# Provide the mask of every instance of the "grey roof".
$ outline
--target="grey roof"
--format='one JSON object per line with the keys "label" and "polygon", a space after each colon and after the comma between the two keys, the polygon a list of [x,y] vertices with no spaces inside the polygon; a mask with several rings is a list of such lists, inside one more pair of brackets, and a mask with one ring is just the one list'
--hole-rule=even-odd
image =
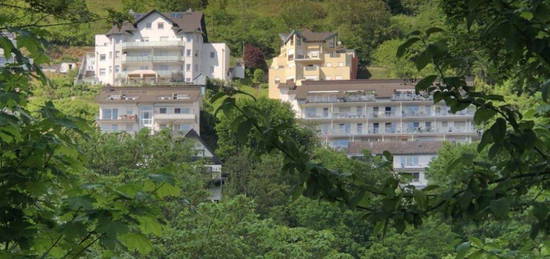
{"label": "grey roof", "polygon": [[194,139],[200,142],[213,156],[211,157],[192,157],[195,159],[205,159],[209,160],[215,164],[222,164],[221,160],[220,160],[206,143],[194,129],[190,129],[185,136],[185,138],[192,139]]}
{"label": "grey roof", "polygon": [[406,89],[415,90],[415,83],[400,79],[360,79],[358,80],[326,80],[322,81],[306,80],[302,82],[302,85],[296,87],[294,91],[297,99],[306,99],[310,92],[311,91],[337,91],[332,95],[343,96],[346,91],[355,91],[359,90],[370,91],[375,91],[376,97],[388,98],[392,96],[395,90]]}
{"label": "grey roof", "polygon": [[332,37],[337,35],[337,33],[331,32],[314,32],[308,29],[304,29],[300,30],[294,30],[289,33],[280,33],[279,35],[284,44],[285,43],[289,40],[291,36],[295,34],[299,36],[306,42],[321,42],[326,40]]}
{"label": "grey roof", "polygon": [[131,33],[137,29],[137,24],[150,15],[154,13],[157,13],[161,15],[166,19],[171,22],[177,32],[199,32],[206,33],[204,22],[204,16],[202,12],[194,12],[190,11],[184,12],[167,12],[163,13],[156,10],[153,10],[147,13],[135,13],[134,15],[135,21],[132,23],[128,22],[124,22],[120,28],[115,25],[111,28],[107,34],[108,35],[120,33]]}
{"label": "grey roof", "polygon": [[369,150],[373,154],[382,154],[385,150],[393,154],[403,155],[404,154],[436,154],[438,150],[443,146],[443,142],[437,141],[382,141],[380,142],[353,142],[349,143],[348,148],[348,154],[353,155],[361,155],[363,150]]}
{"label": "grey roof", "polygon": [[[100,93],[96,98],[96,102],[100,104],[123,103],[192,103],[198,101],[200,98],[200,86],[155,86],[153,87],[104,87]],[[164,98],[167,97],[174,96],[174,94],[180,94],[187,97],[184,99],[176,99]],[[123,96],[126,98],[111,98],[114,96]]]}

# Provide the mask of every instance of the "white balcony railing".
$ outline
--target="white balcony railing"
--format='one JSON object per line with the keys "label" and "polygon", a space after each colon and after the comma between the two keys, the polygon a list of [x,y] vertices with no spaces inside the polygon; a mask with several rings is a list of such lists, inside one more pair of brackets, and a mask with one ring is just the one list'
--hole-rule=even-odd
{"label": "white balcony railing", "polygon": [[154,115],[154,119],[157,120],[194,120],[195,118],[195,114],[190,114],[178,113],[180,114],[172,113],[167,113],[163,114],[159,113],[157,113]]}
{"label": "white balcony railing", "polygon": [[132,48],[145,48],[166,47],[182,47],[186,44],[185,43],[181,41],[150,41],[146,42],[125,42],[121,44],[121,48],[123,49]]}

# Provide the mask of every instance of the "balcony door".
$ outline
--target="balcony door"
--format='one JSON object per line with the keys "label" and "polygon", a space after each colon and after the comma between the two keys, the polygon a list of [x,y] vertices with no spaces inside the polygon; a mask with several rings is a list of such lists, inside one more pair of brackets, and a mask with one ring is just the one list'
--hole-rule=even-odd
{"label": "balcony door", "polygon": [[140,107],[140,124],[144,127],[148,127],[148,128],[152,127],[152,123],[153,107],[151,106],[142,106],[144,107]]}

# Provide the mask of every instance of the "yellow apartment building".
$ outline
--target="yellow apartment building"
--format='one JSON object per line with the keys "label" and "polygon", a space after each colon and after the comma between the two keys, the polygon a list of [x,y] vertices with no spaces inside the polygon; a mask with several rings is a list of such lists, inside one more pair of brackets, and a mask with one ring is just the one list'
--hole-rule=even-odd
{"label": "yellow apartment building", "polygon": [[281,92],[284,96],[289,89],[300,85],[303,80],[345,80],[356,79],[357,75],[357,68],[358,60],[354,50],[346,49],[338,39],[338,34],[330,32],[313,32],[307,29],[299,31],[295,30],[287,34],[280,34],[282,44],[279,56],[274,58],[269,69],[269,97],[273,99],[281,99]]}

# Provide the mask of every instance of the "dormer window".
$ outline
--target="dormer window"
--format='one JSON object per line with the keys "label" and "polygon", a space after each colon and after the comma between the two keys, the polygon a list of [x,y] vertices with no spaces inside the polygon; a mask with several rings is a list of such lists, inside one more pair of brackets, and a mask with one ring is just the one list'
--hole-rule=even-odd
{"label": "dormer window", "polygon": [[145,28],[150,29],[151,29],[152,25],[151,23],[146,23]]}

